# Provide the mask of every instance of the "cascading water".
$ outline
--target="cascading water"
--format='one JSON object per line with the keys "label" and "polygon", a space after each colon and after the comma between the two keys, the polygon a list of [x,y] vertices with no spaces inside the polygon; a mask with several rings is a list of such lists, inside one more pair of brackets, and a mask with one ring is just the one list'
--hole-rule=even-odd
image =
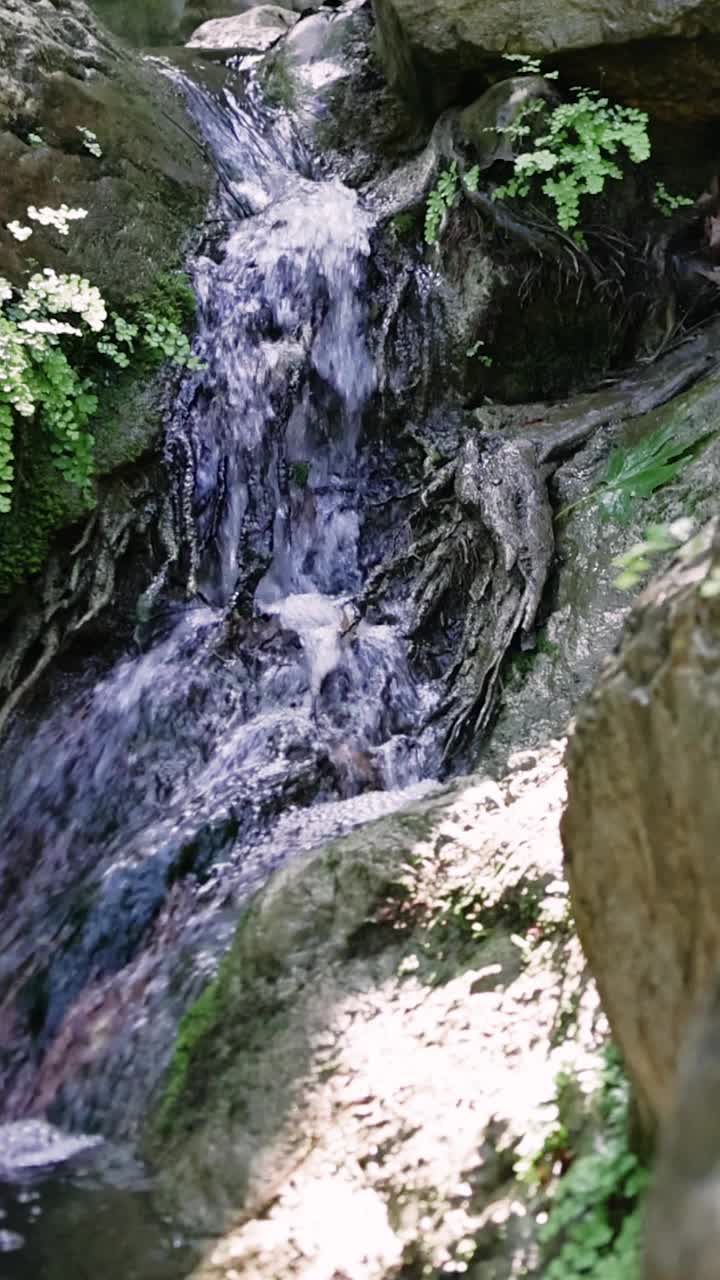
{"label": "cascading water", "polygon": [[[188,1272],[184,1241],[156,1217],[142,1178],[110,1143],[91,1150],[33,1120],[42,1115],[70,1130],[133,1140],[170,1057],[180,1016],[216,971],[247,899],[285,859],[424,794],[450,757],[489,725],[507,649],[531,639],[555,544],[546,481],[532,440],[477,426],[446,353],[469,351],[455,291],[413,247],[400,248],[388,215],[420,204],[440,160],[436,143],[390,176],[358,155],[334,160],[357,166],[359,194],[303,147],[303,131],[335,69],[322,53],[311,66],[297,115],[264,106],[253,66],[238,67],[237,91],[215,96],[164,63],[182,85],[219,171],[220,193],[191,268],[198,301],[197,368],[186,376],[165,435],[174,522],[159,538],[169,557],[138,603],[135,639],[112,668],[52,677],[49,714],[33,707],[18,717],[0,754],[0,1235],[0,1280],[74,1280],[86,1271],[105,1280],[174,1280]],[[305,54],[334,18],[326,12],[297,22]],[[95,1219],[108,1225],[106,1242],[86,1268],[81,1241]],[[366,0],[346,0],[337,23],[359,16],[370,22]],[[115,1250],[111,1241],[124,1222],[136,1248]],[[56,1261],[65,1215],[75,1224]]]}
{"label": "cascading water", "polygon": [[189,600],[181,604],[160,578],[144,601],[143,650],[126,657],[96,683],[79,681],[34,731],[18,722],[0,760],[3,825],[0,1079],[5,1119],[49,1111],[66,1125],[130,1135],[168,1059],[179,1014],[212,973],[232,934],[239,906],[281,860],[421,793],[437,764],[434,732],[427,727],[436,695],[412,675],[401,627],[364,617],[358,599],[373,562],[361,535],[374,462],[363,426],[377,383],[369,338],[366,280],[372,222],[355,193],[334,179],[316,180],[284,117],[272,129],[254,101],[251,76],[244,99],[212,100],[190,83],[186,88],[223,176],[222,217],[228,234],[196,257],[194,280],[199,302],[198,371],[187,376],[168,435],[168,453],[178,477],[177,510]]}

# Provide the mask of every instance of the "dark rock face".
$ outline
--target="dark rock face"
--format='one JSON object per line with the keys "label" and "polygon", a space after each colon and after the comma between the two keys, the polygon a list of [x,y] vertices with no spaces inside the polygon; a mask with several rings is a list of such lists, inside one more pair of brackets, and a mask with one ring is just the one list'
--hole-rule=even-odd
{"label": "dark rock face", "polygon": [[620,649],[608,663],[598,688],[580,710],[568,750],[569,800],[563,823],[563,840],[577,926],[613,1030],[634,1081],[643,1119],[649,1128],[666,1117],[671,1106],[679,1051],[691,1016],[715,972],[720,954],[720,881],[717,856],[720,802],[716,776],[720,737],[720,604],[716,593],[720,569],[720,529],[714,520],[689,546],[668,573],[650,586],[631,615]]}
{"label": "dark rock face", "polygon": [[418,109],[435,112],[458,98],[472,99],[484,83],[497,79],[506,64],[502,59],[509,51],[547,59],[575,78],[642,107],[661,118],[714,119],[720,112],[720,78],[716,72],[720,24],[718,7],[709,0],[664,0],[652,6],[628,5],[619,0],[599,0],[579,6],[572,0],[494,0],[481,4],[468,0],[374,0],[384,64],[390,81],[416,103]]}

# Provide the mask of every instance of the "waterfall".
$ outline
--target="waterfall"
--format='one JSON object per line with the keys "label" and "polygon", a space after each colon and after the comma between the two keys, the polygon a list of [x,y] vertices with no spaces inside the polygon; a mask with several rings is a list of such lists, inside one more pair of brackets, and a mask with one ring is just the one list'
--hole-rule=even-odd
{"label": "waterfall", "polygon": [[258,104],[251,74],[242,97],[213,98],[187,81],[186,92],[222,175],[218,222],[191,264],[198,305],[196,352],[202,367],[186,376],[168,432],[168,456],[173,465],[186,597],[161,586],[146,603],[150,616],[137,632],[142,644],[98,679],[75,680],[40,724],[18,722],[0,756],[2,824],[0,1018],[9,1029],[0,1046],[0,1080],[6,1120],[47,1108],[65,1124],[130,1134],[168,1059],[179,1014],[214,972],[245,900],[284,859],[425,792],[437,763],[431,717],[437,698],[432,685],[413,676],[402,626],[363,609],[362,592],[377,556],[362,534],[376,463],[368,419],[377,409],[377,375],[371,352],[367,280],[373,219],[355,192],[333,177],[317,176],[284,114],[273,122]]}

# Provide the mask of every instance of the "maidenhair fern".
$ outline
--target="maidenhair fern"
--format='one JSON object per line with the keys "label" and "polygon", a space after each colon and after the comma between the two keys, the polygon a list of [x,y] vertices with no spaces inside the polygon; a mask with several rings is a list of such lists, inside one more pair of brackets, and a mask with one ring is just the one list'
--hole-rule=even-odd
{"label": "maidenhair fern", "polygon": [[584,89],[571,101],[559,105],[549,111],[545,132],[535,138],[533,149],[515,156],[513,175],[507,183],[495,189],[494,198],[526,198],[530,193],[533,180],[539,176],[541,189],[553,203],[558,224],[563,230],[573,231],[580,223],[580,202],[583,195],[600,195],[608,178],[618,179],[623,176],[618,154],[624,150],[633,163],[644,162],[650,155],[647,114],[637,109],[613,104],[593,91]]}
{"label": "maidenhair fern", "polygon": [[[455,160],[450,167],[441,172],[435,186],[428,196],[425,219],[425,242],[432,247],[438,242],[440,230],[446,213],[454,205],[461,188],[461,183],[458,170],[458,164]],[[477,191],[480,171],[477,165],[465,171],[462,180],[464,187],[471,192]]]}
{"label": "maidenhair fern", "polygon": [[452,206],[457,196],[459,189],[458,164],[455,160],[450,167],[441,172],[435,186],[428,196],[425,219],[425,242],[431,246],[437,243],[441,226],[446,213]]}
{"label": "maidenhair fern", "polygon": [[665,216],[669,216],[679,208],[692,206],[696,203],[695,198],[687,195],[669,192],[664,183],[658,181],[655,186],[653,200],[656,206]]}

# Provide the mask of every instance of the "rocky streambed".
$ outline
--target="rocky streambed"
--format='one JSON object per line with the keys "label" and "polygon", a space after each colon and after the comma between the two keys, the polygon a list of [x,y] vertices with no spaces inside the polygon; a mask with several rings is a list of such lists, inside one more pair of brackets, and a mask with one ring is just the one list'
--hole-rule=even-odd
{"label": "rocky streambed", "polygon": [[[613,562],[654,521],[713,514],[719,457],[717,286],[700,260],[704,221],[696,209],[663,223],[634,174],[600,208],[584,249],[535,220],[503,213],[481,185],[445,210],[439,247],[423,240],[426,203],[443,172],[507,165],[502,132],[516,94],[536,93],[538,76],[501,78],[490,57],[479,97],[462,85],[438,119],[425,123],[388,53],[388,5],[350,2],[312,14],[254,6],[228,20],[213,12],[185,49],[155,50],[143,61],[114,45],[76,0],[54,7],[62,19],[64,113],[99,90],[109,96],[130,76],[138,102],[172,103],[172,128],[185,138],[179,168],[162,144],[147,154],[154,190],[149,245],[163,267],[163,204],[189,220],[175,188],[213,195],[185,256],[197,306],[194,367],[174,382],[154,382],[152,417],[103,417],[105,472],[97,511],[64,510],[45,571],[7,598],[0,886],[0,1112],[16,1147],[31,1116],[111,1141],[82,1168],[49,1158],[28,1190],[18,1160],[6,1162],[8,1277],[81,1275],[77,1237],[96,1242],[90,1274],[114,1275],[117,1229],[133,1237],[123,1280],[200,1276],[412,1277],[464,1271],[487,1280],[542,1266],[536,1228],[546,1200],[518,1174],[549,1126],[558,1070],[579,1080],[573,1143],[592,1143],[604,1023],[570,923],[558,831],[565,781],[557,739],[619,634],[629,605]],[[41,116],[55,122],[40,150],[8,92],[4,143],[17,152],[18,207],[53,170],[85,183],[85,166],[70,157],[38,52],[50,37],[45,19],[15,4],[11,29]],[[618,509],[608,499],[608,459],[670,437],[683,464]],[[122,129],[92,180],[120,207],[112,182],[137,170]],[[138,1141],[160,1171],[155,1194],[113,1144]],[[92,266],[108,235],[142,254],[138,222],[119,232],[110,219],[87,244]],[[713,151],[697,120],[695,159],[676,166],[706,182]],[[675,134],[669,129],[655,175],[666,174]]]}

